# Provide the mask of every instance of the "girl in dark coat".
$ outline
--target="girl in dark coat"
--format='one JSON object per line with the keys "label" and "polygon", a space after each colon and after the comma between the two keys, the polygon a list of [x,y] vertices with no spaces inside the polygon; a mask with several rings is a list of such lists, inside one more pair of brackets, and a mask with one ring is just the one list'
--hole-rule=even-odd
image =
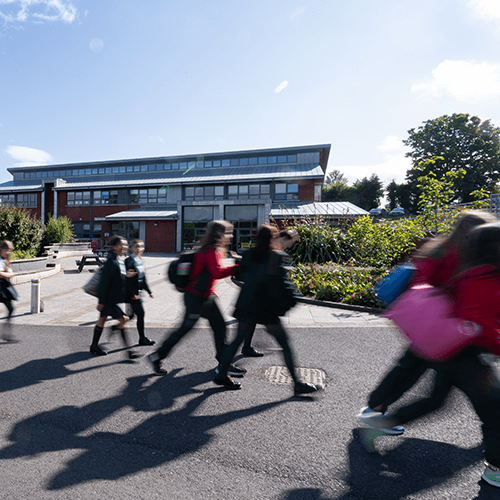
{"label": "girl in dark coat", "polygon": [[257,245],[245,253],[238,269],[236,278],[244,283],[236,305],[234,315],[239,321],[237,338],[225,349],[219,372],[214,378],[214,382],[229,389],[240,389],[241,385],[228,375],[228,368],[242,342],[254,328],[256,324],[264,324],[267,330],[277,341],[282,348],[286,365],[294,382],[294,388],[295,394],[307,394],[317,390],[316,386],[299,380],[296,373],[294,358],[287,334],[275,309],[276,303],[280,301],[281,297],[276,296],[270,299],[267,292],[270,283],[269,276],[274,274],[278,280],[286,281],[286,272],[283,267],[283,255],[276,250],[278,241],[278,233],[276,229],[270,226],[262,225],[257,234]]}
{"label": "girl in dark coat", "polygon": [[[2,282],[1,287],[10,285],[10,279],[14,274],[10,267],[10,256],[14,248],[12,242],[5,240],[0,243],[0,279]],[[14,300],[18,300],[7,290],[0,295],[0,302],[4,303],[8,311],[8,315],[2,331],[2,339],[6,341],[14,341],[11,331],[12,327],[11,323],[11,319],[14,309],[12,302]]]}
{"label": "girl in dark coat", "polygon": [[[96,308],[100,313],[100,317],[94,329],[93,339],[90,348],[91,353],[98,356],[107,354],[104,350],[99,347],[98,343],[104,327],[106,319],[110,316],[119,322],[118,328],[120,332],[125,346],[129,347],[126,338],[125,325],[128,318],[117,304],[124,302],[126,272],[124,260],[119,257],[125,254],[128,248],[127,240],[119,236],[113,236],[110,241],[111,249],[103,268],[98,290],[98,304]],[[128,357],[131,359],[138,357],[133,351],[128,350]]]}
{"label": "girl in dark coat", "polygon": [[139,345],[147,346],[155,344],[155,341],[148,339],[145,335],[145,325],[144,321],[145,313],[141,297],[141,291],[145,290],[152,299],[153,295],[150,289],[147,282],[144,265],[141,259],[144,249],[144,241],[137,239],[132,244],[131,249],[131,253],[124,263],[127,271],[126,284],[126,294],[125,301],[131,305],[132,313],[128,316],[131,320],[135,314],[137,317],[137,327],[139,335]]}

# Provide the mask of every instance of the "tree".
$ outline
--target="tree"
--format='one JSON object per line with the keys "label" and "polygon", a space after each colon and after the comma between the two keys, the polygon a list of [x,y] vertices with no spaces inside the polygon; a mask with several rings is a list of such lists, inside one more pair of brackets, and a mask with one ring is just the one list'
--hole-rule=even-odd
{"label": "tree", "polygon": [[[474,199],[472,192],[482,189],[492,191],[496,183],[500,178],[500,128],[494,127],[489,120],[482,121],[479,117],[466,114],[454,114],[450,116],[446,115],[427,121],[416,130],[412,128],[408,131],[409,137],[402,142],[412,150],[405,155],[412,159],[414,168],[408,171],[406,177],[411,189],[415,192],[418,187],[419,182],[418,178],[434,172],[437,178],[441,178],[448,172],[456,172],[462,169],[466,172],[462,178],[457,177],[453,181],[454,196],[452,201],[461,202],[468,202]],[[424,170],[415,168],[421,163],[436,157],[441,159],[424,165]]]}
{"label": "tree", "polygon": [[325,177],[322,190],[322,201],[345,201],[345,199],[349,190],[348,181],[347,177],[342,173],[338,170],[333,170]]}
{"label": "tree", "polygon": [[60,216],[57,220],[51,215],[45,227],[44,238],[48,243],[66,243],[70,241],[75,237],[73,224],[69,218],[65,216]]}
{"label": "tree", "polygon": [[329,186],[333,184],[342,184],[347,185],[348,181],[347,177],[337,169],[333,169],[324,179],[324,187]]}
{"label": "tree", "polygon": [[387,185],[386,190],[387,196],[389,200],[389,205],[391,210],[398,206],[404,208],[407,212],[414,213],[416,210],[418,199],[416,193],[412,191],[410,185],[406,183],[398,184],[393,180]]}
{"label": "tree", "polygon": [[28,257],[36,257],[42,237],[42,226],[40,220],[34,218],[26,209],[20,207],[0,206],[0,241],[5,240],[10,240],[14,244],[15,250],[15,254],[13,258]]}
{"label": "tree", "polygon": [[353,187],[352,198],[345,201],[350,201],[361,208],[368,211],[379,206],[380,201],[384,194],[382,182],[376,174],[372,174],[370,178],[365,177],[361,181],[357,180]]}

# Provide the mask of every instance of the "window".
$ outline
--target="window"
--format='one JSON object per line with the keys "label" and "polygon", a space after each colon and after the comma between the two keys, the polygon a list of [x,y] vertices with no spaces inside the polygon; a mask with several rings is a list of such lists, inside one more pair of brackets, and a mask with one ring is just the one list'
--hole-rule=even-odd
{"label": "window", "polygon": [[270,185],[266,184],[267,185],[261,185],[260,187],[260,191],[262,195],[269,195],[270,193]]}
{"label": "window", "polygon": [[120,166],[119,169],[119,173],[126,173],[126,167],[124,166]]}
{"label": "window", "polygon": [[106,167],[105,172],[106,170],[106,174],[112,174],[112,168],[110,167]]}
{"label": "window", "polygon": [[156,169],[156,165],[154,164],[150,164],[152,165],[148,165],[148,171],[155,171]]}
{"label": "window", "polygon": [[142,168],[138,165],[137,165],[135,166],[134,167],[134,172],[139,172],[141,169]]}
{"label": "window", "polygon": [[230,166],[230,160],[228,159],[226,160],[222,160],[222,167],[226,167]]}
{"label": "window", "polygon": [[297,155],[288,155],[287,159],[288,161],[288,163],[296,163],[297,161]]}
{"label": "window", "polygon": [[138,204],[139,202],[139,190],[137,189],[132,189],[131,191],[130,189],[129,202],[131,204]]}
{"label": "window", "polygon": [[222,186],[215,186],[215,196],[218,197],[223,197],[224,195],[224,187]]}
{"label": "window", "polygon": [[92,173],[92,169],[85,169],[85,175],[91,175]]}
{"label": "window", "polygon": [[287,187],[287,193],[298,194],[299,190],[299,185],[297,184],[288,184]]}
{"label": "window", "polygon": [[188,197],[194,197],[194,187],[186,187],[185,190],[185,196]]}
{"label": "window", "polygon": [[141,172],[144,172],[148,171],[148,165],[141,165]]}
{"label": "window", "polygon": [[277,157],[275,156],[272,156],[268,157],[268,163],[271,164],[276,164],[277,162]]}
{"label": "window", "polygon": [[257,165],[258,163],[258,158],[254,157],[255,158],[249,158],[249,165]]}
{"label": "window", "polygon": [[133,171],[133,166],[127,166],[126,169],[127,173],[132,173]]}
{"label": "window", "polygon": [[240,185],[239,188],[239,194],[242,195],[248,195],[249,186],[247,185]]}
{"label": "window", "polygon": [[91,168],[92,175],[96,175],[98,174],[98,170],[97,168],[93,168],[92,170]]}
{"label": "window", "polygon": [[172,163],[172,169],[174,170],[178,170],[179,168],[179,163]]}
{"label": "window", "polygon": [[278,194],[285,194],[286,192],[286,184],[282,183],[280,184],[276,184],[275,187],[275,193]]}
{"label": "window", "polygon": [[99,168],[99,174],[104,174],[105,172],[105,168],[103,167],[101,168]]}
{"label": "window", "polygon": [[287,156],[278,156],[277,161],[279,163],[286,163],[287,161]]}
{"label": "window", "polygon": [[245,166],[249,164],[249,159],[247,158],[241,158],[239,161],[240,166]]}
{"label": "window", "polygon": [[203,168],[204,166],[204,162],[202,161],[197,161],[196,164],[196,168]]}
{"label": "window", "polygon": [[208,168],[212,167],[212,161],[205,161],[205,168]]}
{"label": "window", "polygon": [[213,162],[213,166],[216,167],[221,167],[221,161],[219,160],[214,160]]}
{"label": "window", "polygon": [[230,161],[230,165],[233,166],[239,166],[239,159],[231,159]]}
{"label": "window", "polygon": [[109,191],[109,204],[117,204],[118,202],[118,190],[111,190],[113,191]]}
{"label": "window", "polygon": [[252,195],[259,195],[260,193],[260,186],[258,185],[250,185],[249,188],[249,194]]}
{"label": "window", "polygon": [[[9,200],[9,204],[14,204],[14,203],[18,206],[23,207],[36,207],[37,200],[36,197],[36,193],[28,193],[24,194],[17,194],[17,201],[16,204],[13,199],[11,203]],[[16,195],[8,195],[10,200],[10,196],[15,197]]]}
{"label": "window", "polygon": [[112,173],[114,174],[119,173],[119,167],[112,167]]}
{"label": "window", "polygon": [[238,186],[234,185],[230,185],[229,187],[228,185],[228,195],[231,196],[236,196],[238,193]]}
{"label": "window", "polygon": [[268,162],[268,161],[267,157],[259,157],[258,160],[258,164],[260,165],[267,164]]}
{"label": "window", "polygon": [[203,197],[204,195],[204,188],[202,187],[196,187],[195,190],[195,197]]}
{"label": "window", "polygon": [[205,186],[204,191],[205,189],[205,194],[204,192],[205,197],[214,197],[214,195],[215,189],[214,191],[214,186]]}
{"label": "window", "polygon": [[42,171],[42,178],[46,178],[47,176],[47,171]]}

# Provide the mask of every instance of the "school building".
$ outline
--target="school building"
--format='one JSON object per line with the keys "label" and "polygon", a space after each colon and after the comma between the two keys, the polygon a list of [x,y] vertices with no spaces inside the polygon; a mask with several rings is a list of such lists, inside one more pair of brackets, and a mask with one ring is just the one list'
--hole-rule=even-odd
{"label": "school building", "polygon": [[330,144],[307,146],[204,154],[50,165],[12,167],[7,170],[13,175],[13,180],[0,185],[0,203],[25,207],[45,223],[50,215],[67,217],[73,221],[76,236],[80,239],[97,240],[102,248],[113,234],[119,234],[130,240],[136,238],[144,239],[146,252],[177,252],[192,247],[204,233],[208,220],[224,219],[234,223],[234,248],[249,246],[258,226],[273,219],[282,224],[292,218],[310,217],[318,214],[331,218],[359,216],[368,213],[350,203],[321,203],[321,190],[331,148]]}

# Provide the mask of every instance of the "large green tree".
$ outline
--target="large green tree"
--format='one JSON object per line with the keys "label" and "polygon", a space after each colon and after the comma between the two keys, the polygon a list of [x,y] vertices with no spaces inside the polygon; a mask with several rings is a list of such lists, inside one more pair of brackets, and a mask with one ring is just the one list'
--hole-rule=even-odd
{"label": "large green tree", "polygon": [[352,192],[346,197],[346,201],[350,201],[361,208],[368,211],[373,208],[377,208],[384,194],[383,185],[379,178],[375,173],[369,178],[365,177],[361,180],[358,180],[354,183]]}
{"label": "large green tree", "polygon": [[[466,114],[453,114],[426,121],[417,129],[408,130],[409,137],[402,142],[412,150],[406,154],[412,159],[414,169],[408,170],[406,178],[412,191],[418,193],[419,178],[433,172],[439,178],[443,177],[447,172],[457,172],[461,169],[465,170],[465,175],[454,180],[453,189],[455,193],[453,201],[458,202],[468,202],[474,199],[472,192],[483,189],[491,192],[500,178],[500,129],[492,125],[489,120],[482,121],[479,117]],[[416,167],[420,164],[437,157],[441,159],[426,164],[424,171]]]}

